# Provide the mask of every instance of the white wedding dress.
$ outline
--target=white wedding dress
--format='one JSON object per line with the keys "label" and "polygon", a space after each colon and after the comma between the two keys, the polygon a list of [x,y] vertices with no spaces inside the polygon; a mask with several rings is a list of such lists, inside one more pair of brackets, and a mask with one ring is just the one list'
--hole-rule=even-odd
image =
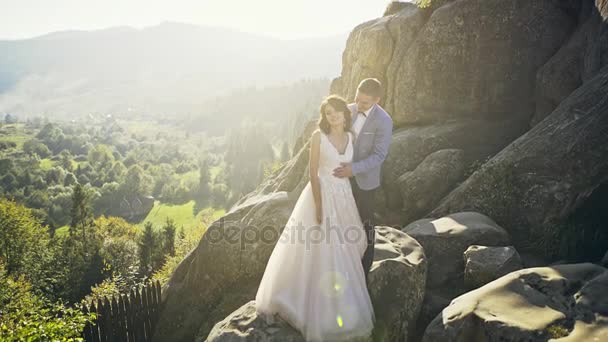
{"label": "white wedding dress", "polygon": [[316,213],[310,180],[298,198],[290,217],[270,257],[256,295],[255,303],[257,313],[272,324],[277,314],[300,332],[307,341],[348,341],[369,339],[375,322],[375,316],[367,288],[361,259],[367,246],[367,241],[348,178],[333,177],[333,169],[340,166],[340,162],[351,162],[353,154],[352,132],[348,132],[349,140],[344,154],[340,154],[325,134],[321,132],[318,176],[320,181],[320,188],[323,216],[323,222],[320,226],[316,220]]}

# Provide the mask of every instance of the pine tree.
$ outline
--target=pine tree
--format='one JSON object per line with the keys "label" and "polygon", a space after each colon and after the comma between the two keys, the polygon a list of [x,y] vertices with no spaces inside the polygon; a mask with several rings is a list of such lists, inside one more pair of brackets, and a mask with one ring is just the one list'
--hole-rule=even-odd
{"label": "pine tree", "polygon": [[175,255],[175,240],[176,228],[175,224],[173,220],[167,217],[165,224],[163,228],[164,239],[163,244],[163,254],[164,256],[168,255],[173,256]]}
{"label": "pine tree", "polygon": [[167,217],[167,222],[166,220],[165,225],[163,228],[164,239],[163,240],[163,256],[166,258],[167,255],[174,256],[175,254],[175,232],[177,229],[173,220]]}
{"label": "pine tree", "polygon": [[93,213],[90,204],[90,195],[86,189],[82,185],[77,183],[74,187],[73,191],[72,200],[71,220],[69,233],[71,238],[72,237],[77,234],[81,234],[83,244],[87,245],[87,231],[93,224]]}
{"label": "pine tree", "polygon": [[144,227],[144,231],[138,244],[139,246],[140,272],[141,276],[148,276],[152,273],[153,269],[152,260],[153,262],[153,255],[156,243],[156,238],[153,230],[153,226],[151,222],[146,222]]}

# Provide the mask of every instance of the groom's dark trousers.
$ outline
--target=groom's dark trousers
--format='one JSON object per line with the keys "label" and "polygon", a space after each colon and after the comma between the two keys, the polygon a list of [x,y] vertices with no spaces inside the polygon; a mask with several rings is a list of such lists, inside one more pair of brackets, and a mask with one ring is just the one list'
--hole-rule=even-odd
{"label": "groom's dark trousers", "polygon": [[374,211],[374,197],[376,189],[368,190],[360,189],[356,181],[355,177],[350,177],[351,186],[356,204],[364,226],[367,240],[367,248],[363,256],[362,261],[366,282],[368,278],[368,274],[372,264],[374,255],[374,247],[375,235],[373,215]]}

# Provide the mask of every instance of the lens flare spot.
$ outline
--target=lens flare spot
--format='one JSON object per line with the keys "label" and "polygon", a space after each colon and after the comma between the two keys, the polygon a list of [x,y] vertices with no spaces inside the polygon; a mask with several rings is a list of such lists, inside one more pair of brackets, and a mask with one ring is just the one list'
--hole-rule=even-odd
{"label": "lens flare spot", "polygon": [[335,298],[339,297],[343,295],[348,285],[347,280],[341,273],[333,271],[328,271],[323,274],[319,279],[318,284],[320,290],[323,295],[331,298]]}
{"label": "lens flare spot", "polygon": [[343,321],[341,316],[339,314],[336,318],[337,323],[339,327],[343,327]]}

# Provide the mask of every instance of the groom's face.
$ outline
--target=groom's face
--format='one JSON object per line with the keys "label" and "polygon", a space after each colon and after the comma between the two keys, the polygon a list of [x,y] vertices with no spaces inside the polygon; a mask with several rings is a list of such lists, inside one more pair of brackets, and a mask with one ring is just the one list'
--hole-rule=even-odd
{"label": "groom's face", "polygon": [[358,110],[364,112],[371,108],[373,105],[379,102],[379,97],[375,97],[364,93],[359,91],[358,90],[355,97],[355,101]]}

